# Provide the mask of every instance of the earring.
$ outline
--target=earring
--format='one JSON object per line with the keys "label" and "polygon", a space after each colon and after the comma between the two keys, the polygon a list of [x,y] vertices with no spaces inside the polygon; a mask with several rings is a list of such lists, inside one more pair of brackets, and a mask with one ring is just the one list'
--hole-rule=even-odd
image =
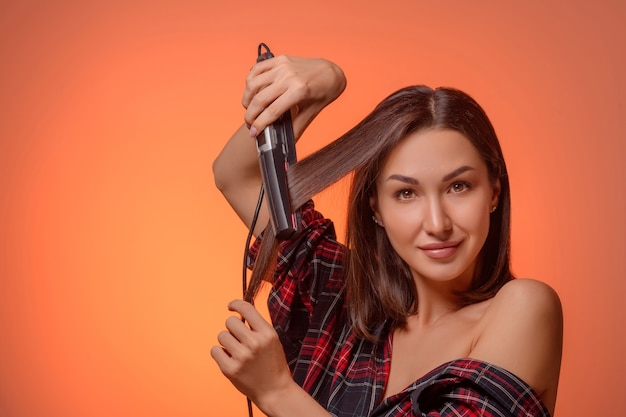
{"label": "earring", "polygon": [[494,213],[496,211],[497,207],[498,206],[493,206],[490,211],[490,213]]}
{"label": "earring", "polygon": [[377,216],[372,216],[373,221],[377,224],[375,225],[381,226],[379,227],[384,227],[383,222],[377,218],[375,217]]}

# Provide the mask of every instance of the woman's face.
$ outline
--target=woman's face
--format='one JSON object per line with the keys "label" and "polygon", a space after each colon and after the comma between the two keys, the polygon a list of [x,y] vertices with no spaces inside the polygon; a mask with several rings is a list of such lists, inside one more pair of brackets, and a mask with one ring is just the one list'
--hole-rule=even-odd
{"label": "woman's face", "polygon": [[491,209],[497,205],[499,185],[490,182],[486,165],[473,145],[464,135],[455,130],[443,129],[427,129],[408,135],[393,149],[385,163],[377,181],[377,198],[370,201],[376,216],[381,222],[393,247],[411,269],[415,280],[451,281],[460,278],[459,285],[466,286],[471,282],[477,258],[488,234]]}

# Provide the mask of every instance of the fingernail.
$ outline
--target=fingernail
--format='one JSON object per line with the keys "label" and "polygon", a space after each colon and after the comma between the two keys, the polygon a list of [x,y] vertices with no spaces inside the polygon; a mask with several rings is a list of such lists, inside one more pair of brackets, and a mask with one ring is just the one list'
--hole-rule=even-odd
{"label": "fingernail", "polygon": [[256,137],[258,133],[257,129],[253,126],[250,128],[250,132],[249,132],[251,137]]}

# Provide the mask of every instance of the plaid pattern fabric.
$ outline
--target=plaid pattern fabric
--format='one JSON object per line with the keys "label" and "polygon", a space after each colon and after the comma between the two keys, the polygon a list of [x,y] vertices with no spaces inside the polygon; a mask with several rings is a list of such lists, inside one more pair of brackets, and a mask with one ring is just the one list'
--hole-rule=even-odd
{"label": "plaid pattern fabric", "polygon": [[[350,330],[346,314],[342,264],[345,247],[337,242],[333,224],[315,211],[313,203],[309,202],[302,210],[303,232],[293,240],[281,243],[274,283],[268,301],[272,322],[280,337],[294,380],[300,385],[335,417],[455,416],[518,417],[550,416],[539,398],[526,383],[505,370],[484,362],[467,358],[446,363],[428,373],[397,394],[382,400],[391,359],[391,332],[388,326],[380,329],[382,342],[374,343],[356,338]],[[252,248],[252,257],[256,255],[260,243],[257,239]]]}

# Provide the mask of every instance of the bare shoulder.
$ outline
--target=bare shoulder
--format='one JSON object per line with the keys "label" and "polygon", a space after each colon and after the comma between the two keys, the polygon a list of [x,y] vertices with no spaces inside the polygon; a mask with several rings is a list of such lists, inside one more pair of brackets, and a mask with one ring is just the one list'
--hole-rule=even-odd
{"label": "bare shoulder", "polygon": [[538,280],[528,279],[513,279],[502,287],[495,296],[491,307],[495,310],[514,308],[523,308],[527,314],[540,313],[551,313],[560,315],[561,311],[561,307],[560,300],[557,293],[547,284]]}
{"label": "bare shoulder", "polygon": [[557,294],[550,286],[542,282],[530,279],[515,279],[504,285],[492,300],[482,317],[470,356],[501,366],[524,380],[541,396],[549,410],[553,410],[560,371],[563,331],[563,323],[561,303]]}

